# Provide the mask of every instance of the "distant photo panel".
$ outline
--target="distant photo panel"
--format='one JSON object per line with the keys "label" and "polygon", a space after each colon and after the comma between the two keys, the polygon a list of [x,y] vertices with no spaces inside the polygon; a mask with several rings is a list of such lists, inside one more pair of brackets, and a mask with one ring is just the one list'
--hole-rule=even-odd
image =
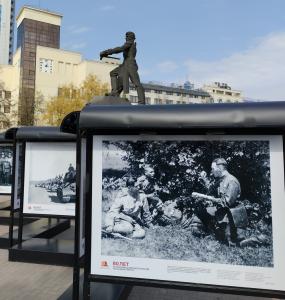
{"label": "distant photo panel", "polygon": [[11,145],[6,145],[2,144],[4,145],[0,145],[0,193],[7,194],[11,194],[12,179],[13,161],[13,146]]}
{"label": "distant photo panel", "polygon": [[39,142],[31,143],[26,143],[25,166],[24,201],[24,213],[51,215],[62,215],[75,216],[75,200],[76,178],[76,147],[75,143],[65,142]]}

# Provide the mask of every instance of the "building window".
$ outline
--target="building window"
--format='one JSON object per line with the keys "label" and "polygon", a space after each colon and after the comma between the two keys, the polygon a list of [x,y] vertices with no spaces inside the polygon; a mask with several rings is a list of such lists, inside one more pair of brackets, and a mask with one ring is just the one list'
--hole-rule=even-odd
{"label": "building window", "polygon": [[166,95],[173,95],[173,92],[166,92]]}
{"label": "building window", "polygon": [[130,102],[137,103],[138,101],[138,96],[134,96],[130,95]]}
{"label": "building window", "polygon": [[146,97],[146,103],[151,104],[151,98],[150,97]]}
{"label": "building window", "polygon": [[74,98],[76,98],[77,94],[77,90],[76,89],[72,89],[71,93],[71,97]]}
{"label": "building window", "polygon": [[4,105],[4,113],[10,113],[10,105]]}
{"label": "building window", "polygon": [[154,100],[155,105],[156,104],[162,104],[162,99],[156,98]]}
{"label": "building window", "polygon": [[5,99],[11,99],[11,92],[9,91],[5,91]]}
{"label": "building window", "polygon": [[63,96],[63,88],[58,88],[58,96]]}
{"label": "building window", "polygon": [[173,104],[173,101],[171,100],[166,100],[166,104]]}
{"label": "building window", "polygon": [[160,90],[155,90],[154,92],[157,94],[162,94],[162,91]]}

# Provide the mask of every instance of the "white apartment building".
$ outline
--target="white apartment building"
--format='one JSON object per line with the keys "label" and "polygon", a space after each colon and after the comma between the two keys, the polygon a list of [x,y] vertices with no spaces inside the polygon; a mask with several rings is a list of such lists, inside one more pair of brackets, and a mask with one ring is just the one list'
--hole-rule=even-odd
{"label": "white apartment building", "polygon": [[225,103],[242,102],[243,100],[241,91],[237,90],[233,90],[229,85],[225,83],[216,82],[208,85],[204,85],[202,89],[206,92],[211,96],[212,102],[217,103]]}
{"label": "white apartment building", "polygon": [[12,63],[13,47],[14,22],[15,16],[15,0],[0,0],[0,64],[4,65]]}
{"label": "white apartment building", "polygon": [[[193,104],[210,103],[211,101],[210,95],[206,92],[202,90],[196,89],[192,89],[193,85],[190,85],[188,89],[188,83],[181,86],[168,86],[160,84],[146,83],[148,84],[143,84],[145,90],[146,100],[146,104]],[[137,92],[135,88],[131,83],[130,88],[129,100],[134,103],[138,102]]]}

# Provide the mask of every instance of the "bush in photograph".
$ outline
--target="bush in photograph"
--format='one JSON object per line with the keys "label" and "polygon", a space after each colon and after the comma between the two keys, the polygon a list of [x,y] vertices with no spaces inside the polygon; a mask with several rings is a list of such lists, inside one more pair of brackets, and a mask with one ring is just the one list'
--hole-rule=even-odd
{"label": "bush in photograph", "polygon": [[[271,223],[271,202],[270,179],[269,141],[160,141],[138,141],[134,142],[128,141],[124,142],[111,142],[124,154],[122,159],[128,162],[129,169],[124,170],[126,175],[136,178],[143,174],[144,171],[143,166],[148,164],[154,168],[155,172],[155,181],[159,188],[159,196],[163,201],[176,199],[179,197],[190,197],[192,192],[208,193],[215,196],[217,190],[213,183],[212,190],[209,191],[201,174],[206,173],[209,180],[214,183],[214,181],[210,173],[212,161],[216,158],[222,157],[226,159],[229,172],[235,176],[239,181],[241,185],[241,194],[240,199],[247,205],[251,207],[250,221],[254,223],[262,221],[267,223]],[[106,147],[108,147],[108,142],[104,142]],[[116,180],[115,175],[112,179]]]}

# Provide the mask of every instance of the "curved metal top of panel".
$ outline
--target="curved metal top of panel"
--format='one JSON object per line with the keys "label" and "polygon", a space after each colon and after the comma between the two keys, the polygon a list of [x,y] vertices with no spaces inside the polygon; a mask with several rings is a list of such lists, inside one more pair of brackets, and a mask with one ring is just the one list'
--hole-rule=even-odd
{"label": "curved metal top of panel", "polygon": [[19,140],[31,140],[50,141],[75,141],[76,139],[76,135],[72,134],[66,133],[61,132],[59,127],[37,127],[32,126],[28,127],[22,127],[18,128],[16,135],[16,139]]}
{"label": "curved metal top of panel", "polygon": [[13,140],[11,139],[6,138],[6,132],[2,132],[1,134],[0,132],[0,143],[3,143],[1,144],[6,143],[13,143]]}
{"label": "curved metal top of panel", "polygon": [[79,111],[74,111],[65,116],[61,123],[60,128],[61,132],[77,134],[76,133],[78,127],[78,124],[80,113]]}
{"label": "curved metal top of panel", "polygon": [[108,105],[101,105],[89,104],[80,112],[79,127],[82,130],[87,129],[124,129],[131,128],[136,129],[199,128],[239,128],[276,127],[280,128],[285,127],[285,102],[278,102],[242,103],[207,104],[177,105]]}
{"label": "curved metal top of panel", "polygon": [[14,140],[16,135],[17,129],[18,131],[18,127],[11,127],[13,128],[9,128],[5,133],[5,139],[10,140]]}

